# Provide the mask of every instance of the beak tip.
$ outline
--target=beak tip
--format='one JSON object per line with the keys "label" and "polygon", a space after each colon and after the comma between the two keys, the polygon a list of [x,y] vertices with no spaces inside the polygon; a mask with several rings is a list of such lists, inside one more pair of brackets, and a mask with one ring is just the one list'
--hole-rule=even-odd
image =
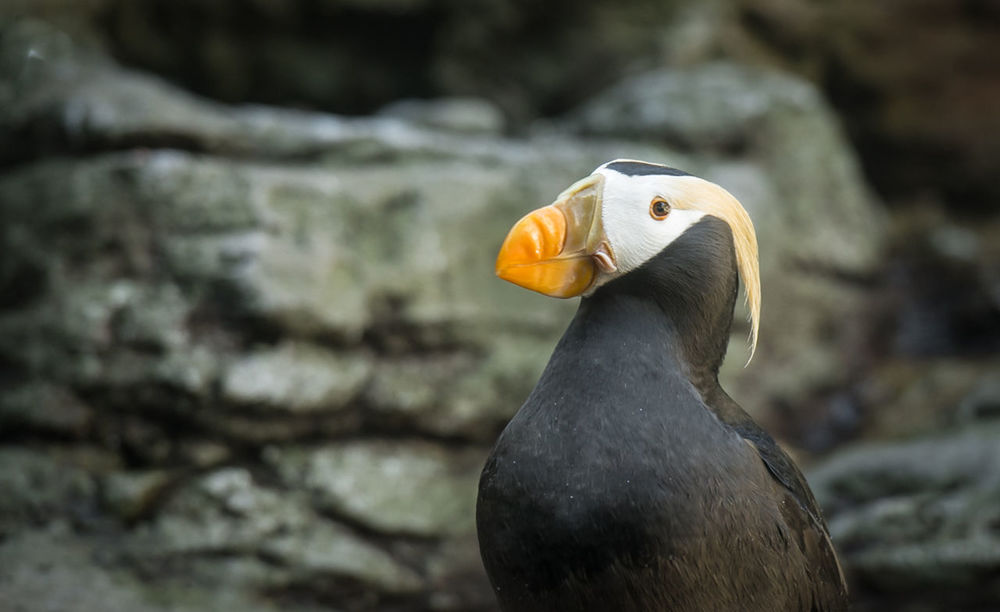
{"label": "beak tip", "polygon": [[505,263],[500,260],[498,260],[495,266],[494,272],[496,277],[504,281],[519,284],[515,280],[511,265],[509,263]]}

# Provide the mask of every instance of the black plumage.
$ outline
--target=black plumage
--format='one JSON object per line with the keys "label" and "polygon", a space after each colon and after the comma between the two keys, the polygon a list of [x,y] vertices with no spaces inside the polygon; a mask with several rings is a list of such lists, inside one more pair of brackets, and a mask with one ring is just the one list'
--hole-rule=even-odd
{"label": "black plumage", "polygon": [[845,585],[820,512],[799,470],[771,438],[721,388],[716,377],[726,351],[739,281],[729,224],[707,215],[644,265],[606,284],[584,299],[532,393],[500,437],[482,473],[476,514],[482,559],[504,612],[838,611],[847,609]]}
{"label": "black plumage", "polygon": [[650,175],[673,176],[691,176],[688,172],[660,164],[656,164],[635,160],[617,160],[606,164],[605,168],[609,170],[615,171],[627,176],[646,176]]}

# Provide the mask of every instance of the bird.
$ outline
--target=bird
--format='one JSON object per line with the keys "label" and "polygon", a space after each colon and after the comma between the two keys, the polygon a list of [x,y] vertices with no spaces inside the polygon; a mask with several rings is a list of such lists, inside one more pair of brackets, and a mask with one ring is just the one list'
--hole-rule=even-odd
{"label": "bird", "polygon": [[515,224],[500,247],[495,273],[506,281],[555,298],[581,297],[579,306],[533,390],[499,436],[481,472],[475,511],[481,559],[502,612],[567,612],[768,611],[837,612],[849,609],[846,583],[822,513],[802,473],[788,455],[721,387],[717,376],[726,353],[741,278],[749,311],[749,358],[757,347],[761,300],[758,246],[752,221],[740,202],[721,186],[667,165],[619,158],[606,163]]}

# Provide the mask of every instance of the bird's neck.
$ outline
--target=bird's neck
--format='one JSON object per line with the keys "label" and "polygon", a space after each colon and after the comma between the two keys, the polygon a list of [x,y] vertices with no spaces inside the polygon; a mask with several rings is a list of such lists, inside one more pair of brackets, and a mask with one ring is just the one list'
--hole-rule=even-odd
{"label": "bird's neck", "polygon": [[726,353],[738,287],[738,277],[731,231],[726,223],[714,217],[705,217],[657,255],[638,268],[600,288],[581,304],[581,314],[589,317],[602,316],[601,311],[621,309],[623,301],[639,300],[655,307],[652,311],[663,319],[658,334],[662,335],[665,350],[674,356],[687,377],[704,396],[714,395],[718,389],[718,372]]}

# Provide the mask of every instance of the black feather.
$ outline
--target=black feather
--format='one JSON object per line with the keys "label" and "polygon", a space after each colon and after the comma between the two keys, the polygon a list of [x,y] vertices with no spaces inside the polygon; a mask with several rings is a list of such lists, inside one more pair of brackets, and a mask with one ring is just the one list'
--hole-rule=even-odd
{"label": "black feather", "polygon": [[684,171],[663,165],[637,161],[627,160],[612,162],[604,166],[608,169],[630,176],[660,175],[679,176],[689,176],[690,174]]}

